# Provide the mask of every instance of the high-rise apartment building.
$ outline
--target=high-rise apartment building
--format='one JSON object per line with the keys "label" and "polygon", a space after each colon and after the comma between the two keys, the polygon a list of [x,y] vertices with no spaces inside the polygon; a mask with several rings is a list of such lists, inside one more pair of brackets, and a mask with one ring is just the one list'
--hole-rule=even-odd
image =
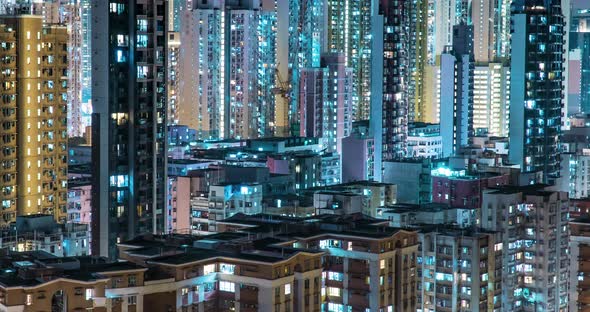
{"label": "high-rise apartment building", "polygon": [[521,187],[507,186],[492,190],[485,190],[479,218],[484,229],[499,232],[501,237],[499,242],[502,249],[502,258],[501,283],[498,287],[502,290],[501,302],[501,311],[551,311],[555,312],[567,310],[568,300],[568,270],[569,266],[568,241],[568,222],[569,200],[566,192],[551,191],[545,185],[530,185]]}
{"label": "high-rise apartment building", "polygon": [[289,104],[288,114],[290,133],[295,134],[300,132],[298,108],[299,104],[298,96],[299,92],[300,72],[302,68],[318,67],[320,64],[321,53],[326,50],[326,33],[325,16],[326,12],[325,1],[321,0],[293,0],[288,2],[289,4],[288,10],[289,14],[288,37],[288,71],[287,84],[290,84],[287,88]]}
{"label": "high-rise apartment building", "polygon": [[0,160],[2,216],[0,223],[5,224],[15,220],[16,216],[41,213],[53,215],[57,221],[65,222],[67,214],[67,126],[68,76],[68,36],[66,27],[43,24],[42,16],[26,15],[6,15],[0,17],[0,97],[2,105],[0,120],[2,127],[0,134],[2,138]]}
{"label": "high-rise apartment building", "polygon": [[509,112],[510,90],[509,86],[510,80],[510,72],[509,67],[501,63],[489,63],[484,65],[476,65],[474,71],[474,92],[473,127],[476,133],[486,133],[492,136],[497,136],[504,137],[508,136],[509,125],[508,121],[509,117]]}
{"label": "high-rise apartment building", "polygon": [[510,47],[511,25],[510,23],[511,19],[511,6],[512,0],[497,0],[497,22],[495,30],[496,57],[504,59],[509,58],[510,54]]}
{"label": "high-rise apartment building", "polygon": [[[579,68],[570,68],[570,74],[572,78],[577,78],[579,85],[579,89],[570,90],[571,93],[576,92],[579,99],[579,106],[574,104],[575,102],[570,99],[570,103],[578,107],[578,109],[570,110],[572,113],[578,111],[585,113],[590,113],[590,3],[582,0],[575,0],[571,2],[572,9],[569,24],[569,47],[570,51],[577,50],[579,54],[578,58],[580,67]],[[572,71],[577,69],[577,73]]]}
{"label": "high-rise apartment building", "polygon": [[189,45],[181,47],[183,60],[188,58],[190,67],[185,66],[183,77],[190,76],[192,85],[187,86],[185,81],[181,105],[191,107],[180,110],[189,114],[182,114],[179,118],[181,125],[186,120],[189,125],[196,122],[195,128],[200,139],[210,139],[231,138],[242,139],[272,136],[274,131],[274,103],[276,28],[276,12],[262,10],[259,1],[244,2],[228,1],[204,1],[196,3],[186,23],[182,25],[183,29],[196,29],[183,39]]}
{"label": "high-rise apartment building", "polygon": [[[81,78],[80,82],[81,86],[81,90],[80,101],[81,105],[80,110],[81,125],[84,129],[84,131],[91,126],[92,106],[91,98],[92,100],[92,68],[91,49],[92,39],[91,24],[92,26],[91,13],[92,9],[91,4],[91,0],[80,0],[80,22],[81,26],[80,31],[81,42],[80,51],[80,58]],[[88,137],[91,133],[85,133]]]}
{"label": "high-rise apartment building", "polygon": [[410,61],[411,78],[409,86],[408,96],[410,103],[408,112],[409,116],[409,122],[424,122],[428,121],[428,108],[425,104],[429,102],[424,100],[424,98],[427,92],[425,83],[426,75],[426,68],[429,64],[429,9],[429,0],[413,0],[411,11],[411,42],[410,46],[414,48],[411,50]]}
{"label": "high-rise apartment building", "polygon": [[468,145],[474,134],[473,125],[473,112],[474,72],[473,49],[473,27],[463,24],[453,26],[453,41],[452,50],[442,54],[440,60],[440,129],[443,142],[443,157],[448,157],[458,151],[460,147]]}
{"label": "high-rise apartment building", "polygon": [[471,0],[471,17],[474,35],[474,58],[476,63],[488,63],[494,61],[496,57],[496,38],[495,29],[497,20],[496,15],[496,5],[499,0]]}
{"label": "high-rise apartment building", "polygon": [[305,68],[301,70],[300,93],[299,97],[300,105],[299,109],[301,125],[300,130],[300,136],[322,138],[322,144],[328,153],[342,153],[342,139],[350,135],[352,123],[352,107],[353,75],[352,69],[345,66],[345,58],[343,54],[334,53],[322,55],[321,68]]}
{"label": "high-rise apartment building", "polygon": [[146,232],[158,233],[163,231],[164,225],[163,209],[165,204],[166,182],[166,76],[166,61],[167,9],[165,0],[136,0],[132,1],[110,0],[93,3],[92,18],[92,55],[93,154],[94,171],[93,175],[92,240],[92,254],[112,257],[116,256],[116,243]]}
{"label": "high-rise apartment building", "polygon": [[178,99],[179,87],[179,77],[178,73],[180,64],[179,61],[179,56],[181,44],[180,38],[181,34],[178,32],[168,32],[167,35],[167,99],[167,125],[177,125],[179,122],[179,108],[178,110],[179,103]]}
{"label": "high-rise apartment building", "polygon": [[435,49],[434,55],[441,55],[444,51],[446,47],[453,44],[453,27],[462,22],[468,25],[472,17],[469,14],[469,5],[472,1],[464,0],[434,0],[432,5],[435,16],[434,17],[434,24],[428,25],[435,28],[432,33],[434,35]]}
{"label": "high-rise apartment building", "polygon": [[[371,97],[371,128],[375,141],[375,165],[381,167],[382,161],[386,161],[401,158],[406,154],[406,139],[408,131],[408,92],[407,88],[410,77],[408,60],[410,53],[411,37],[409,31],[410,8],[411,0],[393,1],[382,0],[373,4],[373,26],[372,81],[380,82],[372,84]],[[375,180],[381,181],[382,168],[376,168]]]}
{"label": "high-rise apartment building", "polygon": [[371,0],[361,0],[357,1],[341,0],[327,1],[327,41],[328,43],[327,52],[338,53],[344,53],[345,61],[346,66],[352,68],[353,78],[353,118],[356,120],[364,120],[368,119],[370,114],[371,62]]}
{"label": "high-rise apartment building", "polygon": [[559,0],[550,0],[540,1],[522,0],[513,2],[512,18],[510,88],[510,139],[509,162],[520,165],[522,172],[544,172],[544,182],[553,182],[559,175],[559,141],[561,130],[561,118],[564,93],[562,87],[564,62],[563,58],[564,28],[564,21]]}

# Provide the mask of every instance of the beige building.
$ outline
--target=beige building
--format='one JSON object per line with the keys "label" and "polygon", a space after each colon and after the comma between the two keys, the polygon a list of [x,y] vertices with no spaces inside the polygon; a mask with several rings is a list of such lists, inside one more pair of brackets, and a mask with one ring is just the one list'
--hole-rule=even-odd
{"label": "beige building", "polygon": [[[121,261],[112,263],[96,258],[83,257],[51,258],[43,252],[0,254],[0,311],[77,311],[197,311],[283,312],[292,311],[416,311],[416,288],[418,245],[417,233],[390,227],[359,215],[342,217],[324,216],[309,218],[294,218],[263,215],[249,216],[236,216],[224,225],[228,232],[205,236],[175,235],[144,235],[118,245]],[[274,227],[274,234],[264,232]]]}
{"label": "beige building", "polygon": [[14,221],[17,215],[25,215],[38,213],[51,214],[58,220],[65,220],[67,197],[67,127],[66,116],[68,95],[67,90],[68,84],[67,71],[68,65],[67,48],[68,36],[66,27],[54,26],[44,26],[42,17],[29,15],[0,16],[0,84],[2,109],[0,116],[2,143],[2,153],[0,153],[0,192],[2,196],[2,217],[0,224]]}

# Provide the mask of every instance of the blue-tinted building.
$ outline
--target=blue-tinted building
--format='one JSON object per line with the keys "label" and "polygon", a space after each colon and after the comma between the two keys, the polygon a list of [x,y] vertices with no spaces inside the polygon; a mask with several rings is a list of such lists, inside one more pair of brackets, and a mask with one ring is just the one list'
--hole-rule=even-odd
{"label": "blue-tinted building", "polygon": [[545,183],[551,183],[559,176],[560,168],[559,144],[561,132],[563,92],[562,88],[564,64],[563,60],[564,24],[560,0],[547,0],[543,1],[522,0],[512,3],[512,19],[510,101],[510,137],[509,162],[520,165],[522,172],[543,172]]}
{"label": "blue-tinted building", "polygon": [[274,104],[276,29],[276,12],[263,10],[258,1],[242,2],[231,2],[201,1],[196,3],[190,15],[190,27],[196,28],[191,37],[181,39],[192,42],[192,51],[188,51],[193,67],[191,72],[196,98],[183,105],[196,105],[196,116],[191,116],[196,122],[197,135],[199,139],[245,139],[272,136],[274,129]]}
{"label": "blue-tinted building", "polygon": [[289,1],[289,37],[288,48],[289,54],[288,61],[290,89],[290,101],[288,117],[290,125],[290,131],[292,135],[298,135],[300,131],[298,110],[300,86],[300,72],[302,68],[320,67],[320,62],[321,54],[325,49],[325,33],[326,29],[324,24],[325,8],[325,3],[321,0],[293,0]]}

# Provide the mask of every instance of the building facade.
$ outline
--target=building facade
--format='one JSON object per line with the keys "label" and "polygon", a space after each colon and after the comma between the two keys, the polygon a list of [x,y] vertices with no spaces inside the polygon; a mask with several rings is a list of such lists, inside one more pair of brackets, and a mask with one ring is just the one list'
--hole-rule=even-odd
{"label": "building facade", "polygon": [[354,1],[338,0],[336,1],[329,1],[327,5],[327,52],[334,53],[343,53],[345,60],[345,66],[352,70],[352,119],[357,120],[367,120],[370,115],[371,62],[371,0]]}
{"label": "building facade", "polygon": [[408,119],[409,101],[407,89],[411,74],[409,69],[410,45],[414,44],[411,39],[409,25],[411,4],[410,0],[394,1],[395,2],[383,0],[373,3],[372,24],[373,39],[371,80],[381,83],[372,83],[371,96],[371,129],[375,142],[375,164],[380,167],[376,171],[375,179],[381,182],[383,173],[382,162],[401,158],[406,155],[406,139],[408,131]]}
{"label": "building facade", "polygon": [[502,291],[496,286],[502,283],[502,243],[496,233],[477,230],[468,230],[444,226],[432,227],[424,227],[419,234],[420,247],[419,264],[419,286],[417,302],[418,309],[422,311],[459,311],[463,310],[476,311],[501,311]]}
{"label": "building facade", "polygon": [[500,232],[502,248],[502,310],[519,311],[541,308],[546,311],[563,311],[568,305],[569,260],[568,247],[569,230],[567,226],[569,206],[568,193],[548,190],[544,185],[530,185],[521,187],[509,186],[493,190],[484,191],[479,219],[483,229]]}
{"label": "building facade", "polygon": [[181,124],[186,124],[197,129],[198,139],[243,139],[272,136],[274,129],[274,103],[276,27],[276,12],[263,10],[259,1],[243,2],[204,1],[196,3],[182,26],[186,29],[194,28],[194,31],[184,32],[187,36],[182,39],[188,43],[181,47],[181,57],[187,61],[189,65],[182,69],[184,83],[182,101],[180,105],[189,106],[181,109],[187,115],[179,118]]}
{"label": "building facade", "polygon": [[349,136],[352,127],[353,77],[352,69],[345,66],[345,56],[341,54],[323,54],[320,68],[301,68],[299,102],[300,126],[300,135],[304,137],[317,137],[322,139],[322,146],[327,152],[342,154],[342,139]]}
{"label": "building facade", "polygon": [[473,126],[475,133],[484,132],[491,136],[507,137],[509,129],[510,76],[510,72],[509,67],[499,63],[490,63],[486,65],[476,65],[474,71],[474,89]]}
{"label": "building facade", "polygon": [[[474,64],[473,53],[473,26],[469,26],[465,24],[461,24],[453,26],[453,32],[452,36],[453,40],[452,50],[446,51],[441,55],[440,68],[441,73],[440,88],[440,126],[443,143],[443,156],[448,157],[453,155],[462,147],[470,144],[470,140],[474,136],[473,121]],[[455,79],[448,79],[451,77]]]}
{"label": "building facade", "polygon": [[564,30],[564,19],[559,0],[536,1],[523,0],[513,3],[511,45],[510,94],[510,142],[509,161],[520,166],[523,172],[543,172],[544,183],[552,183],[559,175],[559,145],[562,121],[561,114],[564,93],[562,87],[564,64],[563,60]]}
{"label": "building facade", "polygon": [[166,190],[166,114],[167,110],[166,89],[166,32],[167,23],[166,4],[164,0],[149,1],[145,0],[127,1],[110,0],[100,2],[93,6],[92,14],[93,42],[92,102],[93,108],[93,157],[94,169],[92,225],[93,241],[93,254],[115,258],[117,251],[115,243],[129,239],[140,233],[158,233],[163,231]]}
{"label": "building facade", "polygon": [[62,222],[66,221],[67,189],[67,114],[68,92],[68,36],[66,28],[49,24],[44,26],[42,16],[24,15],[8,15],[0,17],[0,34],[2,45],[0,52],[2,93],[1,97],[3,105],[0,121],[2,125],[2,151],[0,158],[2,179],[0,183],[2,198],[2,215],[1,224],[6,225],[18,216],[39,213],[54,215],[56,220]]}

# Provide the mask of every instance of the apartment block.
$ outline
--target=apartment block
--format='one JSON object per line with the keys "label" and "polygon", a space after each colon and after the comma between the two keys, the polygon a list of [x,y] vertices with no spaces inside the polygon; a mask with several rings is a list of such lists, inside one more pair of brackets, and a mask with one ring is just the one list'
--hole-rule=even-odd
{"label": "apartment block", "polygon": [[503,249],[502,256],[502,310],[523,311],[542,308],[546,311],[562,311],[568,307],[568,287],[570,255],[568,253],[568,231],[569,200],[566,192],[552,191],[544,185],[508,186],[484,191],[479,219],[482,229],[500,232]]}
{"label": "apartment block", "polygon": [[22,15],[0,16],[0,75],[2,111],[0,118],[2,126],[2,153],[0,154],[1,174],[0,186],[2,197],[2,218],[0,222],[4,224],[15,221],[17,216],[40,213],[53,215],[57,221],[66,222],[67,190],[67,113],[68,91],[68,36],[66,27],[43,24],[42,16]]}
{"label": "apartment block", "polygon": [[501,289],[496,286],[502,284],[502,251],[503,247],[499,233],[478,230],[474,229],[455,228],[448,226],[434,225],[424,227],[420,230],[419,237],[420,246],[418,260],[419,265],[418,296],[418,311],[430,312],[439,311],[501,311],[502,294]]}

